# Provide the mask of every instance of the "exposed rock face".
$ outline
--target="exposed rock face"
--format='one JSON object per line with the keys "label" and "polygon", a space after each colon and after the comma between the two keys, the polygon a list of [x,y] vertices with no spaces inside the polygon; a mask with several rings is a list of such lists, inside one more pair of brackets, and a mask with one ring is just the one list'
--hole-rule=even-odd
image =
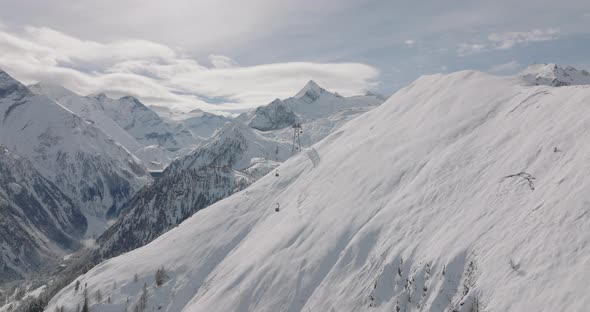
{"label": "exposed rock face", "polygon": [[[42,95],[37,95],[4,72],[0,72],[0,143],[16,154],[30,160],[37,171],[47,179],[51,181],[79,207],[85,215],[92,216],[104,221],[104,217],[108,210],[115,211],[137,191],[152,180],[146,168],[127,150],[98,128],[47,97]],[[102,232],[98,227],[95,232]]]}
{"label": "exposed rock face", "polygon": [[0,283],[22,278],[39,269],[55,263],[66,252],[76,250],[79,245],[78,241],[85,232],[87,224],[84,216],[66,195],[59,190],[57,186],[40,175],[29,161],[12,153],[6,148],[0,145]]}
{"label": "exposed rock face", "polygon": [[555,64],[538,64],[530,66],[520,74],[521,79],[529,83],[536,85],[546,85],[555,87],[577,85],[590,85],[590,73],[585,70],[577,70],[576,68],[569,66],[565,68],[561,68]]}
{"label": "exposed rock face", "polygon": [[298,118],[294,112],[280,99],[276,99],[268,105],[256,108],[254,115],[249,124],[249,126],[257,130],[266,131],[284,128],[294,124],[298,121]]}
{"label": "exposed rock face", "polygon": [[277,99],[265,106],[261,106],[254,110],[240,115],[237,119],[244,122],[254,129],[265,131],[275,130],[285,128],[297,123],[308,122],[322,118],[326,118],[342,110],[377,106],[385,101],[383,97],[373,93],[368,93],[363,96],[343,97],[336,93],[330,92],[322,88],[313,81],[311,81],[293,97],[283,100]]}

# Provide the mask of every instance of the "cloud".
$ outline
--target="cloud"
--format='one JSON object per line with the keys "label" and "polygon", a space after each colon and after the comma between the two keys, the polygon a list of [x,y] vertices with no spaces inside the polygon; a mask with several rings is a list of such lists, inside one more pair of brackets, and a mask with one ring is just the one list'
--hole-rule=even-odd
{"label": "cloud", "polygon": [[488,70],[488,72],[495,73],[508,73],[513,72],[521,68],[522,68],[522,64],[514,60],[512,61],[507,63],[492,65]]}
{"label": "cloud", "polygon": [[[115,96],[132,95],[149,104],[162,105],[178,110],[188,110],[196,108],[212,111],[238,111],[265,104],[278,97],[284,98],[295,94],[308,80],[313,79],[324,87],[346,95],[359,94],[376,87],[380,72],[373,67],[360,63],[334,63],[288,62],[247,66],[241,66],[231,58],[220,55],[209,55],[210,67],[202,65],[194,59],[189,58],[180,50],[149,41],[132,39],[114,41],[105,43],[85,40],[48,28],[27,26],[16,33],[0,28],[0,67],[25,83],[48,81],[61,84],[77,93],[84,94],[103,92]],[[208,99],[216,99],[210,104]]]}
{"label": "cloud", "polygon": [[465,56],[493,50],[505,50],[513,48],[519,45],[523,45],[536,42],[555,40],[559,39],[561,34],[557,29],[536,29],[526,32],[515,32],[493,33],[488,35],[485,42],[475,43],[461,43],[457,48],[457,54],[460,56]]}
{"label": "cloud", "polygon": [[482,44],[468,44],[462,43],[464,44],[460,44],[457,50],[458,55],[460,56],[464,56],[479,53],[484,51],[488,49],[487,48],[486,45]]}
{"label": "cloud", "polygon": [[210,55],[209,58],[210,61],[215,68],[229,68],[236,67],[238,66],[237,62],[230,58],[225,56],[219,55]]}
{"label": "cloud", "polygon": [[536,29],[531,31],[525,32],[516,32],[494,33],[490,34],[488,37],[489,42],[497,49],[509,49],[514,47],[517,45],[526,44],[532,42],[536,42],[554,40],[558,39],[560,34],[558,30],[554,29]]}
{"label": "cloud", "polygon": [[407,39],[409,40],[405,40],[404,42],[407,46],[411,48],[412,47],[415,45],[416,41],[411,39]]}

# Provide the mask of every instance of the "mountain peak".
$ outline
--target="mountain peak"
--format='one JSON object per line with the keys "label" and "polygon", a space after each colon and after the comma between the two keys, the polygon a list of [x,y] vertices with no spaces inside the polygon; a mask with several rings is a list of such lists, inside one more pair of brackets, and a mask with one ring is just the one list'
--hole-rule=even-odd
{"label": "mountain peak", "polygon": [[320,87],[315,81],[311,80],[293,97],[300,99],[304,99],[306,98],[312,101],[314,101],[318,99],[323,92],[326,92],[326,90]]}
{"label": "mountain peak", "polygon": [[68,89],[60,85],[49,82],[43,82],[45,81],[28,86],[28,88],[34,93],[40,95],[44,95],[48,97],[53,99],[57,99],[62,98],[67,96],[76,95],[75,93]]}
{"label": "mountain peak", "polygon": [[557,87],[561,86],[580,85],[590,85],[590,73],[585,70],[579,70],[571,66],[567,66],[566,68],[562,68],[552,62],[548,64],[535,64],[530,66],[518,75],[519,77],[525,81],[537,85],[545,85]]}
{"label": "mountain peak", "polygon": [[1,69],[0,70],[0,97],[6,96],[11,94],[18,90],[26,90],[26,87],[19,82],[11,76],[6,72]]}
{"label": "mountain peak", "polygon": [[99,93],[93,96],[96,98],[99,99],[112,99],[105,94],[107,93],[102,92],[100,93]]}

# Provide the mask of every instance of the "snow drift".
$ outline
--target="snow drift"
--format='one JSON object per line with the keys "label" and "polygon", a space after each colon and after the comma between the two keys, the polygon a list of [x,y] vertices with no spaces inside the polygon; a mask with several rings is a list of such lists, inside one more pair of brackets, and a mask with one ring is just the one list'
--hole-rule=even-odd
{"label": "snow drift", "polygon": [[[590,258],[589,163],[590,115],[586,114],[590,96],[590,86],[559,87],[525,85],[517,77],[497,77],[469,70],[447,75],[425,76],[393,95],[386,103],[348,123],[322,141],[291,158],[280,167],[281,176],[267,175],[250,187],[199,212],[174,229],[144,247],[104,262],[78,279],[92,293],[101,290],[103,302],[90,299],[93,311],[123,310],[145,303],[147,310],[170,311],[574,311],[586,311],[590,303],[588,287]],[[61,305],[72,311],[83,299],[72,283],[52,299],[49,310]],[[154,281],[154,273],[163,265],[167,273],[160,287]]]}

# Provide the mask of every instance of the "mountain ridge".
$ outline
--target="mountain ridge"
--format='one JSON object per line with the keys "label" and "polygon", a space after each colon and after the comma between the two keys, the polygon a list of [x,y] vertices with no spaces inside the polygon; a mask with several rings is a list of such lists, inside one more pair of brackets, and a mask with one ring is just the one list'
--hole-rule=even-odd
{"label": "mountain ridge", "polygon": [[[324,139],[279,166],[280,176],[266,175],[250,187],[208,207],[144,247],[102,263],[77,280],[112,297],[112,308],[126,308],[125,298],[131,297],[129,309],[145,294],[147,306],[166,311],[378,311],[417,310],[466,312],[475,310],[522,311],[583,311],[590,298],[584,287],[589,276],[585,267],[590,256],[588,246],[587,177],[590,169],[586,161],[589,117],[581,114],[590,95],[590,88],[527,86],[514,77],[498,77],[470,70],[451,74],[425,76],[394,94],[385,104],[352,120]],[[71,284],[51,300],[49,307],[75,308],[77,301]],[[153,282],[156,268],[165,266],[168,278],[159,286]],[[114,280],[119,288],[111,291]]]}

